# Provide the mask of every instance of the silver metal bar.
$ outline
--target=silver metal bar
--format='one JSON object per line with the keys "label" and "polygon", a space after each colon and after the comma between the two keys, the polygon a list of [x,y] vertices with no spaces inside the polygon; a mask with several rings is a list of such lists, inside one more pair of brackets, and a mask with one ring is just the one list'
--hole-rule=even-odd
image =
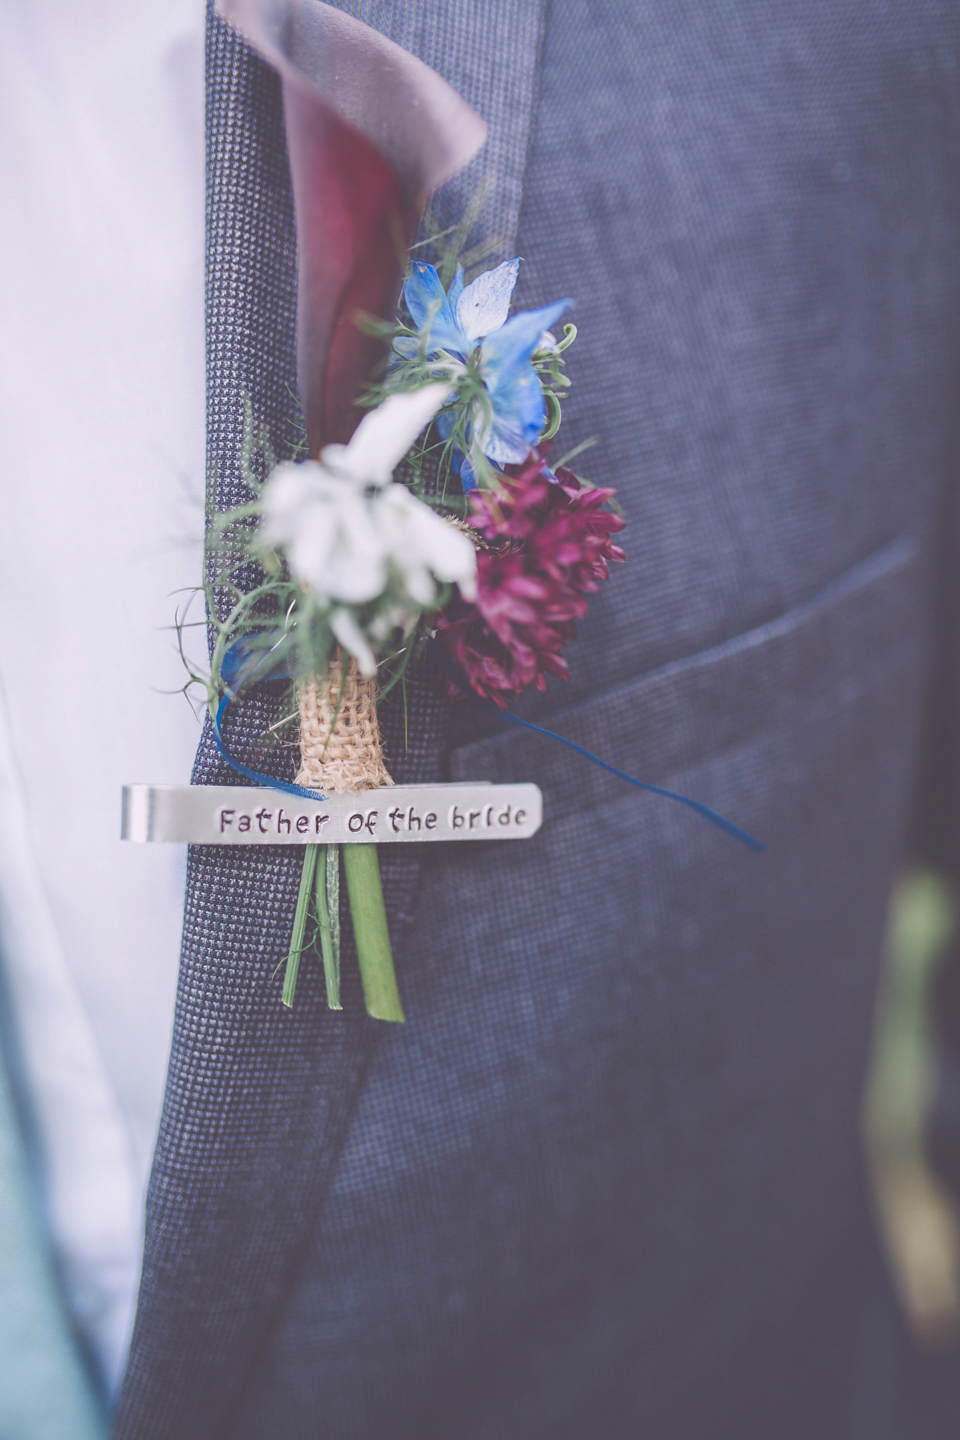
{"label": "silver metal bar", "polygon": [[241,845],[301,845],[309,843],[476,841],[522,839],[535,835],[542,822],[542,793],[535,784],[494,785],[482,782],[473,784],[439,784],[424,786],[395,786],[357,793],[332,794],[315,803],[263,787],[130,785],[123,788],[121,838],[141,843],[161,841],[200,844]]}

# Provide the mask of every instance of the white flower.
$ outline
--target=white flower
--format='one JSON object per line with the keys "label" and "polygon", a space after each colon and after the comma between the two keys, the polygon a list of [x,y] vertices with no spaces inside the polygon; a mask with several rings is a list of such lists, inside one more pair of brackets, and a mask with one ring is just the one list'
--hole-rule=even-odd
{"label": "white flower", "polygon": [[465,598],[472,599],[475,593],[476,552],[468,536],[451,525],[399,484],[390,484],[382,489],[373,499],[385,540],[390,545],[390,560],[403,577],[403,589],[410,598],[424,608],[431,604],[437,591],[432,577],[441,582],[457,584]]}
{"label": "white flower", "polygon": [[[388,399],[362,421],[349,444],[325,447],[318,461],[282,464],[274,470],[263,489],[262,541],[283,551],[292,576],[330,604],[330,629],[368,675],[376,672],[376,662],[368,637],[384,640],[395,625],[412,626],[421,610],[434,605],[441,585],[456,583],[468,599],[475,593],[476,555],[471,541],[398,483],[389,482],[392,470],[450,393],[446,385],[433,385]],[[364,630],[349,607],[365,606],[382,598],[383,605]]]}
{"label": "white flower", "polygon": [[386,548],[375,517],[371,498],[356,484],[332,477],[319,462],[309,461],[302,464],[285,463],[272,472],[263,491],[262,540],[284,552],[291,574],[329,600],[357,604],[373,600],[387,587]]}
{"label": "white flower", "polygon": [[451,393],[449,385],[441,383],[428,385],[415,390],[391,396],[363,418],[347,445],[330,444],[320,452],[320,463],[331,473],[364,485],[383,485],[390,481],[393,471],[426,425],[432,420]]}

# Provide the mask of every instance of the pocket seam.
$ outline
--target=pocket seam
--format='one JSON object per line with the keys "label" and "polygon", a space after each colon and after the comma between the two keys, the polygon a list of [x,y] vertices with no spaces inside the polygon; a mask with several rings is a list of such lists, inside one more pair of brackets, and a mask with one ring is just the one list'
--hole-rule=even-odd
{"label": "pocket seam", "polygon": [[[697,759],[718,755],[772,718],[777,705],[788,704],[800,681],[809,681],[803,650],[798,653],[785,642],[808,635],[811,647],[823,650],[814,683],[820,688],[833,673],[840,684],[844,653],[860,653],[862,647],[849,644],[851,635],[875,625],[883,610],[890,610],[902,633],[889,630],[890,643],[903,638],[903,626],[915,624],[912,605],[864,607],[864,596],[909,574],[921,551],[914,536],[901,535],[856,563],[814,594],[778,616],[718,644],[644,672],[545,717],[546,726],[578,741],[611,763],[652,783]],[[451,779],[517,777],[500,772],[522,769],[525,778],[537,780],[547,789],[570,782],[569,766],[564,777],[560,761],[570,761],[569,753],[545,738],[512,728],[449,751]],[[740,686],[727,686],[723,704],[710,711],[711,695],[696,696],[698,686],[707,690],[718,670],[728,666],[733,673],[740,664]],[[575,771],[578,788],[597,797],[616,782],[583,760],[583,778]],[[850,607],[850,619],[838,639],[819,623],[846,604]],[[753,666],[751,658],[767,651],[784,674],[770,678],[770,667]],[[645,752],[646,734],[652,739],[653,755]]]}

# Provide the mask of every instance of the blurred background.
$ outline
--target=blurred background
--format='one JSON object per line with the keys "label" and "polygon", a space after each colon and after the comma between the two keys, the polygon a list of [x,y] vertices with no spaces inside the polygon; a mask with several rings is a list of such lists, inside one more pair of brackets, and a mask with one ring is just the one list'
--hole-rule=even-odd
{"label": "blurred background", "polygon": [[[916,871],[903,876],[892,894],[876,1008],[873,1054],[864,1094],[863,1133],[878,1232],[895,1291],[918,1352],[917,1404],[925,1404],[943,1385],[950,1384],[960,1350],[960,1216],[955,1195],[943,1178],[947,1165],[938,1165],[936,1113],[949,1100],[949,1081],[937,1060],[938,996],[951,980],[948,964],[957,942],[957,900],[949,887],[931,871]],[[956,1414],[953,1434],[960,1434],[960,1414]]]}

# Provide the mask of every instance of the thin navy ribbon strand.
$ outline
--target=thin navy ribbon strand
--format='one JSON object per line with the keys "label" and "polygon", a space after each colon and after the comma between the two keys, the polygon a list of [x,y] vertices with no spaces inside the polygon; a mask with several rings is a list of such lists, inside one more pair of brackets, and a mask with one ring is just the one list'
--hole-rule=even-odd
{"label": "thin navy ribbon strand", "polygon": [[636,787],[679,803],[689,808],[732,837],[758,853],[766,848],[763,843],[703,804],[686,796],[644,782],[618,769],[569,739],[519,717],[477,694],[466,675],[439,640],[430,640],[427,651],[433,663],[463,694],[502,722],[516,725],[557,741],[618,778]]}
{"label": "thin navy ribbon strand", "polygon": [[[463,695],[502,723],[510,723],[559,742],[612,775],[636,787],[684,805],[741,843],[759,854],[766,848],[763,843],[702,803],[683,795],[648,783],[618,769],[578,744],[561,735],[519,717],[477,694],[466,675],[438,640],[430,640],[427,652],[432,662]],[[327,798],[320,792],[275,778],[248,767],[230,753],[223,741],[221,728],[224,715],[232,697],[226,694],[221,700],[213,723],[215,744],[222,759],[238,773],[260,785],[315,802]]]}
{"label": "thin navy ribbon strand", "polygon": [[231,754],[224,744],[221,731],[222,720],[232,696],[226,694],[221,700],[213,721],[213,727],[215,743],[221,758],[235,771],[260,785],[315,802],[324,801],[326,797],[323,793],[272,777],[248,767]]}

